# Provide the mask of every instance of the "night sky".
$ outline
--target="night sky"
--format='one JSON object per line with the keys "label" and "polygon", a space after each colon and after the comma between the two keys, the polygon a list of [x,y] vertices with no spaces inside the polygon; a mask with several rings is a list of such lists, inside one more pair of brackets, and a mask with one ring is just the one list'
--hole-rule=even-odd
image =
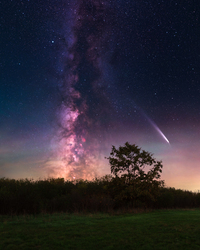
{"label": "night sky", "polygon": [[66,0],[0,0],[1,15],[0,20],[0,177],[17,178],[34,178],[63,177],[67,179],[88,178],[110,174],[110,168],[107,159],[112,145],[119,146],[128,141],[154,154],[155,159],[164,161],[162,178],[167,186],[195,191],[200,190],[200,27],[200,4],[198,0],[191,1],[185,0],[174,1],[164,0],[76,0],[72,1]]}

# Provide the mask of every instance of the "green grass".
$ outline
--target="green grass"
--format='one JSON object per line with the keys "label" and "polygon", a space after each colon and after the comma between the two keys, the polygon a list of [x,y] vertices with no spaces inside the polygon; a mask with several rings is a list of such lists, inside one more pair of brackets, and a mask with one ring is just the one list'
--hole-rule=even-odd
{"label": "green grass", "polygon": [[0,216],[0,249],[71,249],[91,250],[102,249],[154,249],[178,249],[176,250],[200,249],[200,210],[159,210],[154,212],[131,214],[122,214],[118,215],[98,214],[80,215],[60,214],[29,216]]}

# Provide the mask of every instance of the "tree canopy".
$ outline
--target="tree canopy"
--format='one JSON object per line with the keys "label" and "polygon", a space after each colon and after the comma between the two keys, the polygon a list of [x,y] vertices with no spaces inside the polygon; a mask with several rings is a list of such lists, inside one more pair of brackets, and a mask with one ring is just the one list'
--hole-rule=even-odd
{"label": "tree canopy", "polygon": [[153,154],[141,149],[141,148],[134,144],[129,144],[131,143],[127,142],[123,146],[119,146],[119,149],[112,145],[112,150],[108,158],[111,168],[111,172],[114,176],[114,178],[118,184],[116,184],[122,188],[118,189],[120,200],[122,197],[132,199],[141,196],[145,196],[143,197],[149,196],[153,201],[156,191],[157,193],[158,188],[164,185],[164,181],[160,180],[161,175],[163,166],[161,161],[157,161],[153,156]]}

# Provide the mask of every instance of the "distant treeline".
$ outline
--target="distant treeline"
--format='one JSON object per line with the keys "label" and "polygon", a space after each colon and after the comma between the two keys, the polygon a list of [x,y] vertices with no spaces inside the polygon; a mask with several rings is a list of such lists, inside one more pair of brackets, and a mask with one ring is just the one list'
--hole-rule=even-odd
{"label": "distant treeline", "polygon": [[110,212],[121,209],[125,210],[133,208],[151,209],[170,208],[195,208],[200,207],[200,193],[195,193],[178,189],[162,187],[157,188],[156,192],[144,185],[128,185],[118,179],[109,176],[105,176],[101,178],[97,178],[92,181],[82,180],[70,181],[66,181],[62,178],[54,179],[39,180],[35,181],[27,179],[18,180],[2,178],[0,180],[0,214],[5,214],[9,215],[22,214],[52,213],[57,212]]}

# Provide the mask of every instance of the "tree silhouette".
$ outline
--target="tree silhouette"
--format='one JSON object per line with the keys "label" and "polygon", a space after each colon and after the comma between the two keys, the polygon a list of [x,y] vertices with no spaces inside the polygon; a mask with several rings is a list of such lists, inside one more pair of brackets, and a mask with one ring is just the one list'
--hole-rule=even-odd
{"label": "tree silhouette", "polygon": [[[135,199],[139,197],[143,197],[144,199],[148,196],[150,200],[154,200],[158,190],[158,188],[164,185],[164,181],[160,180],[161,175],[163,166],[161,161],[156,161],[152,154],[138,147],[137,145],[126,142],[124,146],[120,146],[118,149],[114,146],[112,146],[112,150],[108,158],[111,168],[111,173],[115,176],[114,179],[115,185],[119,187],[117,190],[119,199]],[[147,169],[145,172],[145,167]]]}

